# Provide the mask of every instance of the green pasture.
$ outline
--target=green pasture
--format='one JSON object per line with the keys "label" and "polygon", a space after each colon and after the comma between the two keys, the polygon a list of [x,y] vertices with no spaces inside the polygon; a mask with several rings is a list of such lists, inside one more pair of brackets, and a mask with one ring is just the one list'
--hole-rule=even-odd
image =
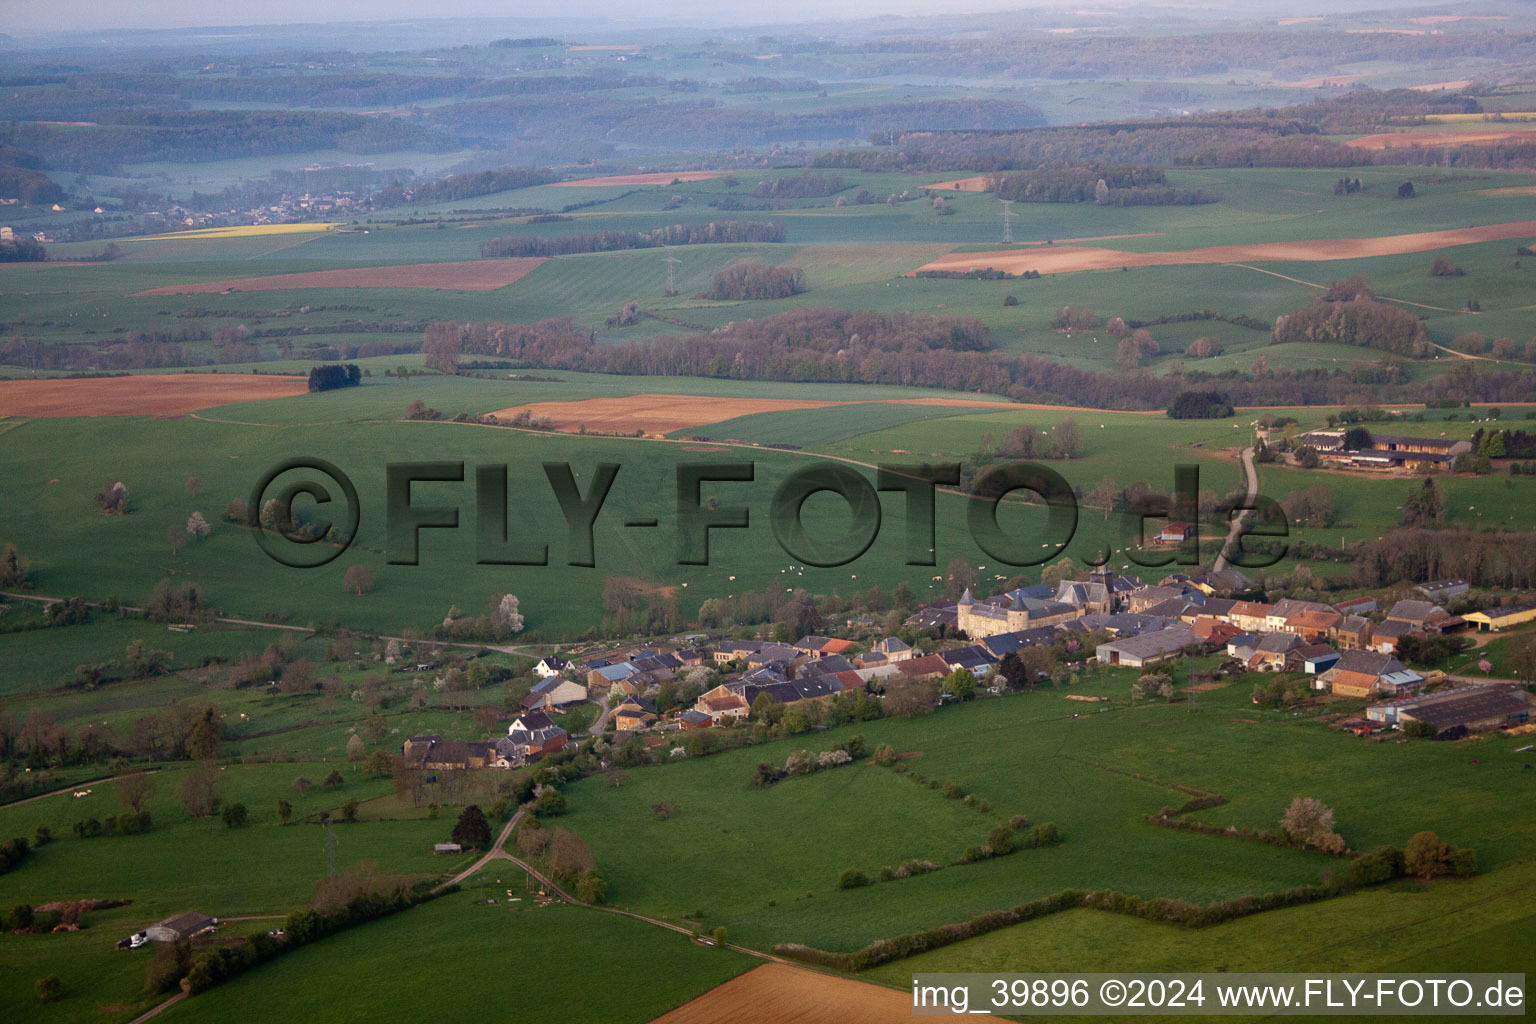
{"label": "green pasture", "polygon": [[[1473,758],[1464,744],[1374,744],[1284,712],[1262,712],[1250,705],[1247,682],[1201,695],[1197,712],[1184,703],[1128,705],[1125,695],[1135,673],[1118,671],[1095,676],[1079,692],[1114,697],[1110,705],[1069,702],[1055,689],[948,709],[916,721],[882,720],[664,768],[638,770],[617,790],[596,777],[570,787],[568,825],[592,844],[616,904],[671,919],[702,908],[706,925],[722,924],[749,943],[800,941],[835,949],[961,919],[1070,887],[1100,887],[1201,901],[1273,891],[1314,881],[1334,863],[1324,857],[1245,841],[1156,828],[1141,817],[1188,798],[1168,787],[1178,784],[1227,794],[1233,803],[1198,815],[1201,820],[1273,829],[1293,796],[1312,795],[1335,807],[1337,826],[1353,849],[1403,842],[1417,829],[1430,827],[1452,842],[1475,847],[1485,869],[1524,858],[1536,826],[1530,814],[1506,814],[1510,789],[1528,784],[1510,738],[1480,742]],[[992,807],[985,815],[870,763],[835,769],[759,791],[748,787],[755,761],[779,762],[798,747],[824,748],[854,731],[912,754],[901,763],[932,780],[952,780]],[[1017,812],[1061,827],[1063,845],[848,891],[835,888],[837,874],[849,866],[871,872],[916,855],[944,862]],[[1395,802],[1405,776],[1418,779],[1410,813]],[[664,798],[678,805],[678,815],[659,822],[648,807]]]}
{"label": "green pasture", "polygon": [[[173,1008],[165,1017],[172,1022],[218,1022],[247,1020],[252,1005],[280,998],[295,1018],[359,1021],[406,1017],[422,1019],[444,1013],[471,1018],[491,1007],[503,1018],[524,1021],[557,1019],[585,1024],[641,1024],[757,965],[743,954],[691,943],[688,938],[616,915],[558,905],[540,908],[503,902],[507,886],[522,897],[523,873],[504,862],[483,872],[496,905],[478,904],[474,878],[463,891],[304,948]],[[608,967],[608,982],[597,984],[589,973],[549,970],[551,956],[574,955]]]}
{"label": "green pasture", "polygon": [[1268,972],[1339,971],[1342,957],[1350,971],[1375,972],[1528,970],[1536,864],[1524,859],[1469,880],[1423,881],[1407,880],[1320,903],[1282,909],[1201,929],[1188,929],[1090,910],[1073,910],[1005,929],[873,969],[862,978],[906,989],[918,972]]}

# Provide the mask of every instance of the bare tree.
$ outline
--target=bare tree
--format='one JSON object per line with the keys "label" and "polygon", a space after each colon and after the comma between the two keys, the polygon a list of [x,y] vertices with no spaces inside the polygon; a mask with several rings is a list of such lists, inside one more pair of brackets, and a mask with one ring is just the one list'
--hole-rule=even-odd
{"label": "bare tree", "polygon": [[200,762],[181,784],[178,788],[178,794],[182,800],[189,814],[195,817],[205,817],[211,814],[217,794],[217,773],[213,761],[206,760]]}
{"label": "bare tree", "polygon": [[891,679],[886,685],[883,703],[885,712],[888,716],[910,718],[933,711],[939,695],[939,684],[937,680],[901,677]]}
{"label": "bare tree", "polygon": [[345,590],[352,591],[359,597],[373,588],[373,581],[371,575],[364,565],[354,564],[347,569],[343,578],[343,586]]}
{"label": "bare tree", "polygon": [[202,489],[200,481],[196,474],[188,477],[185,483],[185,490],[188,495],[194,497],[200,494]]}
{"label": "bare tree", "polygon": [[154,780],[146,773],[134,773],[120,778],[117,785],[119,800],[134,813],[139,813],[155,791]]}

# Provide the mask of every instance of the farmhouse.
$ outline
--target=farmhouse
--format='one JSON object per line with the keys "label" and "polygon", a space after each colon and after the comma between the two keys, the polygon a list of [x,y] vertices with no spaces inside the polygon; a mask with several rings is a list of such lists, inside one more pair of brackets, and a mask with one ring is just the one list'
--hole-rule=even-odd
{"label": "farmhouse", "polygon": [[530,692],[522,701],[522,708],[529,710],[555,708],[583,702],[587,699],[587,687],[557,675],[546,678],[534,685]]}
{"label": "farmhouse", "polygon": [[1370,436],[1369,448],[1349,449],[1344,447],[1345,430],[1312,431],[1304,436],[1304,442],[1315,449],[1325,462],[1364,468],[1408,468],[1441,467],[1453,461],[1455,456],[1473,450],[1470,441],[1380,434]]}
{"label": "farmhouse", "polygon": [[1193,585],[1208,595],[1219,593],[1231,594],[1247,590],[1253,586],[1253,580],[1238,570],[1229,568],[1206,573],[1191,579]]}
{"label": "farmhouse", "polygon": [[938,679],[948,674],[950,668],[941,657],[935,654],[931,654],[901,662],[895,667],[899,673],[910,678],[921,679]]}
{"label": "farmhouse", "polygon": [[557,725],[543,711],[533,711],[522,714],[509,725],[507,740],[523,758],[533,758],[554,752],[564,748],[569,740],[565,729]]}
{"label": "farmhouse", "polygon": [[1352,650],[1341,653],[1335,666],[1319,675],[1313,685],[1317,690],[1329,690],[1338,697],[1369,697],[1383,694],[1401,696],[1423,687],[1425,681],[1422,675],[1405,667],[1400,661],[1390,655],[1371,651]]}
{"label": "farmhouse", "polygon": [[145,929],[145,934],[151,941],[164,942],[173,942],[183,939],[189,939],[213,930],[217,925],[216,920],[198,912],[184,912],[165,919]]}
{"label": "farmhouse", "polygon": [[1142,588],[1130,594],[1126,602],[1126,609],[1132,613],[1143,613],[1162,602],[1182,598],[1185,592],[1178,587],[1157,585]]}
{"label": "farmhouse", "polygon": [[657,719],[654,705],[640,697],[630,695],[613,712],[611,717],[616,732],[634,732],[642,730],[655,723]]}
{"label": "farmhouse", "polygon": [[1291,652],[1305,646],[1299,635],[1278,631],[1264,634],[1253,647],[1253,653],[1247,660],[1247,665],[1250,669],[1276,671],[1283,669]]}
{"label": "farmhouse", "polygon": [[1155,542],[1170,544],[1180,544],[1196,536],[1196,527],[1188,522],[1178,521],[1172,521],[1165,525],[1162,531],[1154,538]]}
{"label": "farmhouse", "polygon": [[1472,612],[1464,616],[1465,621],[1475,624],[1479,632],[1494,632],[1536,620],[1536,601],[1524,601],[1485,611]]}
{"label": "farmhouse", "polygon": [[1397,602],[1387,614],[1387,621],[1399,621],[1409,623],[1416,630],[1422,630],[1432,623],[1448,617],[1448,613],[1431,602],[1411,600],[1403,600]]}
{"label": "farmhouse", "polygon": [[410,737],[403,746],[403,758],[408,766],[428,770],[462,770],[484,768],[497,759],[499,754],[494,745],[489,743],[445,740],[435,735]]}
{"label": "farmhouse", "polygon": [[1094,650],[1100,663],[1140,668],[1174,658],[1182,648],[1199,642],[1188,627],[1175,626],[1127,638],[1114,640],[1100,645]]}
{"label": "farmhouse", "polygon": [[708,715],[714,725],[728,724],[733,721],[745,719],[750,712],[750,703],[742,695],[732,692],[722,685],[707,692],[700,697],[694,706],[696,710]]}

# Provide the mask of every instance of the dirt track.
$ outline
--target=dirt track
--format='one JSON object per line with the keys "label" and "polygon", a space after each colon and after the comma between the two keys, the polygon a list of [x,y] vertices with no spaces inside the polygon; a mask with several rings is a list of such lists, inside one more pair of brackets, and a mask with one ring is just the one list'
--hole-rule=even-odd
{"label": "dirt track", "polygon": [[1463,145],[1509,141],[1523,143],[1536,141],[1536,131],[1526,130],[1492,129],[1487,130],[1480,129],[1464,131],[1418,131],[1367,135],[1345,142],[1346,146],[1368,150]]}
{"label": "dirt track", "polygon": [[1536,236],[1536,220],[1485,226],[1368,238],[1262,243],[1155,252],[1134,252],[1095,247],[1055,246],[1046,249],[1012,250],[950,254],[912,271],[943,270],[964,272],[973,269],[992,268],[1018,274],[1033,269],[1045,274],[1139,266],[1231,263],[1257,261],[1287,261],[1308,262],[1354,259],[1428,251],[1452,246]]}
{"label": "dirt track", "polygon": [[334,288],[421,288],[466,291],[492,291],[514,283],[546,261],[542,258],[507,258],[483,260],[351,268],[173,285],[140,291],[136,296],[154,296],[276,290]]}
{"label": "dirt track", "polygon": [[290,396],[307,393],[307,378],[270,375],[210,374],[181,374],[139,375],[123,377],[0,381],[0,415],[27,417],[82,417],[146,415],[177,416],[212,406]]}
{"label": "dirt track", "polygon": [[674,182],[690,182],[709,179],[727,174],[722,170],[697,170],[693,171],[663,172],[640,174],[604,176],[555,182],[551,184],[560,187],[591,187],[637,185],[665,185]]}
{"label": "dirt track", "polygon": [[[652,1024],[903,1024],[913,1019],[912,996],[907,992],[778,963],[771,963],[746,972],[656,1019]],[[970,1020],[1001,1021],[998,1017],[973,1013],[964,1015]]]}

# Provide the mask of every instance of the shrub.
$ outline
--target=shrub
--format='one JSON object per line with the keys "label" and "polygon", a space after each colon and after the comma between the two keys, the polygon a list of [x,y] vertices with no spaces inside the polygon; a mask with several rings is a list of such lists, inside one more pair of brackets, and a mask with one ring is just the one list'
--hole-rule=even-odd
{"label": "shrub", "polygon": [[248,815],[247,809],[243,803],[233,803],[224,805],[221,810],[221,818],[228,828],[240,828],[246,824]]}
{"label": "shrub", "polygon": [[535,804],[535,814],[539,817],[549,817],[561,815],[566,809],[567,803],[565,797],[559,790],[549,787],[541,792]]}
{"label": "shrub", "polygon": [[839,876],[837,883],[838,889],[851,889],[870,885],[870,880],[864,872],[855,868],[847,868]]}
{"label": "shrub", "polygon": [[988,837],[988,844],[994,851],[996,855],[1004,855],[1013,851],[1015,844],[1015,834],[1013,829],[1006,825],[1000,825],[991,830]]}
{"label": "shrub", "polygon": [[62,982],[58,975],[51,974],[37,980],[34,987],[37,1000],[47,1003],[55,1002],[62,998],[63,990]]}
{"label": "shrub", "polygon": [[574,886],[574,894],[578,900],[591,904],[601,904],[606,901],[607,889],[605,880],[594,870],[586,870],[579,875]]}

